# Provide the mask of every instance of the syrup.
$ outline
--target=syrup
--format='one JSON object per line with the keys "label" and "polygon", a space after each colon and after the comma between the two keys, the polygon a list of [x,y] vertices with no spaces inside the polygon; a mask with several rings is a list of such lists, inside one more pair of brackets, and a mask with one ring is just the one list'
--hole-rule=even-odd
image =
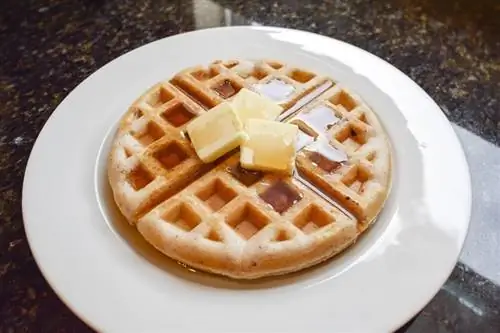
{"label": "syrup", "polygon": [[258,83],[253,85],[254,89],[261,94],[273,100],[278,103],[282,103],[288,100],[295,91],[295,87],[294,86],[283,81],[279,79],[273,79],[265,83]]}
{"label": "syrup", "polygon": [[279,181],[271,186],[265,191],[259,195],[265,202],[272,206],[275,211],[281,214],[288,210],[290,208],[296,203],[302,199],[302,195],[295,189],[283,181]]}
{"label": "syrup", "polygon": [[326,106],[322,105],[312,109],[306,113],[300,113],[296,118],[297,120],[301,120],[306,126],[310,128],[319,135],[324,134],[334,125],[338,123],[341,119],[336,116],[334,110]]}
{"label": "syrup", "polygon": [[299,129],[296,141],[295,146],[296,151],[299,151],[306,146],[314,142],[314,138],[311,136],[305,133],[301,130]]}
{"label": "syrup", "polygon": [[263,173],[258,171],[253,171],[242,168],[240,164],[238,163],[237,165],[231,166],[226,168],[226,171],[229,173],[242,184],[248,187],[253,185],[263,177]]}
{"label": "syrup", "polygon": [[213,88],[222,98],[227,99],[235,95],[240,89],[234,85],[233,85],[231,81],[226,79]]}
{"label": "syrup", "polygon": [[279,117],[279,120],[282,120],[288,117],[293,114],[294,114],[304,106],[327,90],[335,84],[331,81],[327,81],[322,84],[301,98],[291,107]]}
{"label": "syrup", "polygon": [[163,166],[166,170],[170,170],[178,165],[184,161],[188,156],[180,146],[177,143],[173,142],[166,147],[160,150],[155,152],[153,155]]}
{"label": "syrup", "polygon": [[172,125],[175,127],[179,127],[185,124],[191,120],[195,115],[189,111],[189,109],[185,107],[181,102],[173,107],[162,114],[162,117]]}
{"label": "syrup", "polygon": [[321,137],[318,137],[313,144],[306,146],[305,150],[312,152],[316,152],[322,155],[326,158],[332,161],[339,162],[344,162],[348,160],[348,156],[345,152],[334,147],[325,139]]}
{"label": "syrup", "polygon": [[303,185],[305,186],[311,191],[323,199],[331,205],[335,207],[346,216],[354,220],[354,216],[341,205],[337,203],[334,199],[332,199],[330,195],[326,194],[319,188],[306,179],[296,170],[294,174],[294,178]]}
{"label": "syrup", "polygon": [[312,152],[309,156],[309,158],[313,163],[314,164],[318,166],[325,171],[330,173],[333,172],[341,166],[341,163],[336,161],[332,161],[319,153],[315,152]]}

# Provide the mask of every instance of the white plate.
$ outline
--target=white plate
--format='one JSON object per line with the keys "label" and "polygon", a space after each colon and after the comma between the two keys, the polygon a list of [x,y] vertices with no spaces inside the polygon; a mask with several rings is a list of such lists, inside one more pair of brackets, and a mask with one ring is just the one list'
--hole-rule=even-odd
{"label": "white plate", "polygon": [[[35,258],[45,277],[62,300],[83,320],[97,330],[108,332],[237,332],[244,331],[293,332],[385,332],[395,330],[419,311],[436,293],[455,265],[468,228],[471,203],[470,179],[464,154],[448,121],[430,97],[405,75],[387,63],[364,51],[339,41],[300,31],[263,27],[232,27],[197,31],[163,39],[141,47],[111,62],[89,77],[70,93],[54,112],[40,134],[32,151],[26,171],[23,193],[23,211],[26,232]],[[359,93],[379,115],[394,145],[395,168],[393,188],[387,204],[375,226],[356,244],[343,255],[316,268],[291,276],[251,283],[240,283],[200,273],[193,273],[160,255],[143,241],[120,217],[110,199],[104,168],[110,136],[119,118],[131,102],[149,86],[188,66],[226,58],[263,58],[275,58],[330,75]]]}

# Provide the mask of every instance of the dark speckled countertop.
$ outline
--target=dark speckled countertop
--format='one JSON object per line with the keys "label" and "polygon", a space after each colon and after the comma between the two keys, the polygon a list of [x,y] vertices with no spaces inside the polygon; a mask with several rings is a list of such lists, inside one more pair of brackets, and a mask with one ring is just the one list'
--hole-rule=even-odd
{"label": "dark speckled countertop", "polygon": [[55,295],[43,278],[34,261],[24,234],[21,210],[21,194],[24,171],[31,148],[41,128],[62,99],[80,82],[110,60],[132,49],[157,39],[185,31],[223,25],[259,24],[292,27],[331,36],[358,46],[390,62],[411,77],[433,97],[449,118],[461,140],[470,165],[473,183],[473,216],[469,235],[459,263],[445,285],[420,314],[402,328],[400,332],[500,332],[500,241],[500,102],[500,4],[494,0],[392,0],[373,2],[368,0],[288,1],[251,0],[247,1],[87,0],[3,0],[0,4],[0,294],[0,332],[91,332]]}

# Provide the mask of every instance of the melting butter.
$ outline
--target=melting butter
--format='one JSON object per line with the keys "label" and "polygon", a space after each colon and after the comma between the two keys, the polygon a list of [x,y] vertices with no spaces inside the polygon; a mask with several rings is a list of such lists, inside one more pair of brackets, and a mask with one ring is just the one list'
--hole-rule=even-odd
{"label": "melting butter", "polygon": [[287,173],[291,173],[293,169],[295,156],[295,140],[297,135],[298,129],[297,125],[260,119],[248,119],[245,124],[244,129],[248,138],[241,146],[240,164],[246,169],[262,171],[279,171]]}
{"label": "melting butter", "polygon": [[243,130],[243,125],[229,103],[225,102],[215,107],[208,112],[204,113],[189,123],[186,129],[192,144],[199,158],[206,163],[211,162],[239,146],[246,138],[246,134]]}

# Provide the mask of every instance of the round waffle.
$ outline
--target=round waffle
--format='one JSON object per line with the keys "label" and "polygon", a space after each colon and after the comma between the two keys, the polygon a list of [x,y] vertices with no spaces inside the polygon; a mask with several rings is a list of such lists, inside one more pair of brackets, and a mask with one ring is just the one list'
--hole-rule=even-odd
{"label": "round waffle", "polygon": [[[121,120],[113,141],[108,164],[108,176],[116,204],[130,224],[134,225],[146,240],[164,254],[194,268],[239,279],[251,279],[297,271],[333,257],[351,244],[372,224],[383,207],[390,189],[391,157],[389,141],[375,114],[361,98],[330,78],[276,61],[228,60],[185,69],[169,80],[155,84],[134,102]],[[185,133],[185,127],[194,118],[224,101],[230,100],[243,88],[247,88],[272,99],[284,109],[278,120],[297,124],[300,130],[296,143],[296,170],[291,176],[245,170],[239,164],[239,152],[235,151],[210,164],[205,164],[198,158]]]}

